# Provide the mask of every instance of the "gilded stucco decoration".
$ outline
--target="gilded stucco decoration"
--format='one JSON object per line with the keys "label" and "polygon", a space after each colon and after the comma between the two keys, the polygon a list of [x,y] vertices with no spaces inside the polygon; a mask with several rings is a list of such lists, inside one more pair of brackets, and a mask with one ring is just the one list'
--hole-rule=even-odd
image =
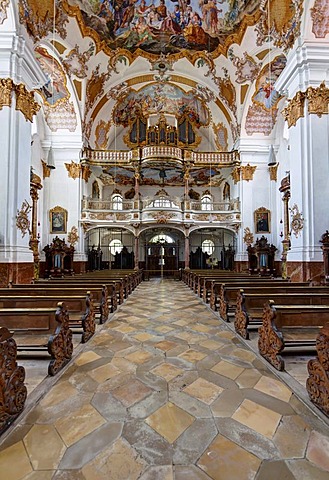
{"label": "gilded stucco decoration", "polygon": [[128,92],[124,92],[117,102],[112,114],[114,123],[118,125],[128,126],[130,121],[139,116],[141,112],[145,115],[158,114],[160,104],[162,113],[172,114],[179,118],[184,115],[187,115],[197,127],[209,125],[210,116],[209,111],[200,95],[196,95],[194,90],[186,92],[176,85],[168,83],[161,83],[157,82],[146,86],[137,91],[132,89]]}
{"label": "gilded stucco decoration", "polygon": [[71,162],[70,164],[66,163],[65,164],[66,170],[67,168],[69,178],[75,179],[79,178],[81,169],[81,165],[72,161]]}
{"label": "gilded stucco decoration", "polygon": [[29,92],[26,88],[24,84],[19,84],[15,86],[16,104],[16,110],[20,111],[24,116],[26,120],[32,123],[34,115],[40,110],[40,106],[34,99],[34,92]]}
{"label": "gilded stucco decoration", "polygon": [[270,180],[273,181],[277,181],[277,175],[279,163],[278,163],[275,165],[267,167],[269,168]]}
{"label": "gilded stucco decoration", "polygon": [[79,239],[78,230],[76,226],[72,226],[71,230],[69,231],[67,239],[69,244],[72,246],[73,246],[77,243]]}
{"label": "gilded stucco decoration", "polygon": [[21,209],[17,210],[16,221],[16,227],[20,230],[22,234],[22,239],[28,233],[30,233],[30,221],[28,217],[28,216],[32,209],[31,204],[30,206],[26,199],[22,204]]}
{"label": "gilded stucco decoration", "polygon": [[232,178],[234,182],[234,184],[236,184],[240,181],[241,177],[241,167],[239,166],[235,166],[237,167],[234,167],[231,173]]}
{"label": "gilded stucco decoration", "polygon": [[109,137],[109,133],[111,125],[111,121],[105,122],[104,120],[100,120],[96,127],[95,132],[95,143],[96,149],[100,149],[101,150],[107,149],[108,145]]}
{"label": "gilded stucco decoration", "polygon": [[305,100],[306,96],[304,92],[298,91],[292,99],[288,103],[287,107],[284,108],[282,112],[283,115],[288,124],[288,128],[295,126],[299,118],[304,117],[304,112]]}
{"label": "gilded stucco decoration", "polygon": [[253,82],[257,77],[259,73],[262,63],[257,64],[257,62],[245,51],[242,58],[240,58],[234,54],[233,47],[228,52],[228,57],[236,68],[236,82],[240,84],[247,82]]}
{"label": "gilded stucco decoration", "polygon": [[0,81],[0,110],[5,106],[11,106],[12,97],[12,93],[14,88],[14,84],[11,78],[1,78]]}
{"label": "gilded stucco decoration", "polygon": [[289,1],[285,0],[269,0],[261,2],[260,7],[261,17],[255,28],[257,35],[257,45],[261,45],[268,41],[269,37],[270,36],[274,46],[281,48],[286,51],[293,47],[294,42],[300,36],[300,28],[303,9],[303,0],[293,0]]}
{"label": "gilded stucco decoration", "polygon": [[291,213],[291,219],[290,224],[292,232],[295,236],[297,239],[300,234],[304,226],[304,219],[302,214],[299,210],[297,204],[294,204],[292,208],[289,209]]}
{"label": "gilded stucco decoration", "polygon": [[244,233],[243,242],[248,246],[252,245],[254,241],[254,236],[249,227],[247,227],[244,229]]}
{"label": "gilded stucco decoration", "polygon": [[218,151],[222,152],[227,151],[228,147],[228,133],[226,128],[223,123],[217,123],[219,124],[213,126],[214,135],[215,137],[215,141]]}
{"label": "gilded stucco decoration", "polygon": [[[66,13],[63,9],[62,0],[43,0],[42,2],[35,0],[19,0],[19,15],[20,23],[24,25],[29,35],[33,38],[35,42],[39,41],[53,31],[54,23],[54,9],[55,11],[55,29],[63,39],[66,38],[66,24],[68,23],[69,19]],[[54,1],[55,1],[55,9],[54,6]]]}
{"label": "gilded stucco decoration", "polygon": [[9,5],[9,1],[11,0],[0,0],[0,26],[7,18],[7,9]]}
{"label": "gilded stucco decoration", "polygon": [[43,179],[48,178],[46,177],[50,177],[51,169],[48,167],[46,162],[42,160],[41,159],[43,174]]}
{"label": "gilded stucco decoration", "polygon": [[174,213],[167,212],[163,211],[159,211],[151,214],[150,215],[155,221],[156,219],[156,223],[161,224],[165,224],[169,222],[172,218],[176,217],[176,214]]}
{"label": "gilded stucco decoration", "polygon": [[100,64],[98,64],[94,70],[90,79],[88,80],[86,88],[86,101],[85,108],[87,113],[99,98],[104,94],[104,88],[105,82],[109,80],[111,73],[110,71],[100,73]]}
{"label": "gilded stucco decoration", "polygon": [[90,167],[87,165],[81,165],[81,176],[83,180],[87,183],[90,177],[92,172],[91,171]]}
{"label": "gilded stucco decoration", "polygon": [[256,166],[252,166],[248,163],[247,165],[243,166],[241,166],[242,180],[248,181],[253,180],[254,171],[255,172],[257,167]]}
{"label": "gilded stucco decoration", "polygon": [[[114,100],[118,100],[126,89],[128,88],[128,83],[126,82],[122,82],[112,87],[111,88],[107,94],[107,98],[110,98]],[[127,94],[132,90],[130,89],[125,93]]]}
{"label": "gilded stucco decoration", "polygon": [[326,87],[325,82],[322,82],[319,87],[315,88],[313,87],[309,87],[306,92],[308,103],[308,114],[315,114],[320,117],[324,114],[328,114],[329,94],[329,88]]}
{"label": "gilded stucco decoration", "polygon": [[73,75],[81,79],[87,77],[88,67],[87,63],[95,51],[95,46],[93,42],[89,42],[89,49],[83,52],[80,52],[79,47],[76,43],[75,47],[64,57],[66,58],[61,61],[68,75]]}
{"label": "gilded stucco decoration", "polygon": [[315,0],[313,8],[311,8],[312,27],[312,31],[316,38],[325,38],[329,31],[329,0]]}
{"label": "gilded stucco decoration", "polygon": [[115,181],[112,175],[106,174],[105,175],[104,173],[100,175],[99,178],[103,184],[103,185],[107,186],[114,185],[115,183]]}
{"label": "gilded stucco decoration", "polygon": [[202,51],[210,51],[215,58],[221,53],[225,54],[229,46],[233,43],[240,43],[248,25],[254,25],[260,17],[259,5],[261,0],[246,0],[242,3],[223,0],[219,9],[213,1],[201,0],[192,4],[185,0],[173,5],[172,1],[166,0],[156,6],[152,3],[148,6],[144,0],[136,0],[127,4],[115,0],[111,2],[104,2],[100,0],[64,0],[63,5],[68,14],[75,17],[84,36],[88,35],[95,41],[98,51],[102,49],[108,55],[120,48],[132,60],[138,55],[143,55],[147,58],[151,58],[162,53],[173,55],[180,59],[182,55],[192,60]]}

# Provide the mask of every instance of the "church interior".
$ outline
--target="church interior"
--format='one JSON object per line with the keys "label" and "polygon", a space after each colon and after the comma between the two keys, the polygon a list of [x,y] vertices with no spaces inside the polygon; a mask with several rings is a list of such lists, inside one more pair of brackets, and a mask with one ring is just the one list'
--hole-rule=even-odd
{"label": "church interior", "polygon": [[0,0],[0,140],[2,173],[0,177],[0,468],[5,480],[311,480],[326,480],[329,475],[329,234],[328,186],[329,182],[329,0],[31,0]]}

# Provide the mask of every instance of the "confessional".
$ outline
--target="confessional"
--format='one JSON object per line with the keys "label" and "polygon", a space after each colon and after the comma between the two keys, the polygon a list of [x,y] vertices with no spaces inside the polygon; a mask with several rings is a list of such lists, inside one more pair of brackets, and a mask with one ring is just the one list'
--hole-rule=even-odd
{"label": "confessional", "polygon": [[250,274],[257,274],[263,276],[275,276],[276,272],[274,265],[274,259],[275,253],[277,249],[274,245],[268,243],[267,239],[263,236],[255,241],[255,245],[249,245],[247,249],[248,255],[248,269]]}
{"label": "confessional", "polygon": [[62,277],[65,275],[74,275],[73,264],[73,258],[75,249],[74,249],[73,245],[68,246],[65,242],[65,239],[61,240],[57,235],[53,240],[51,244],[46,245],[43,250],[45,253],[46,259],[45,276],[48,278]]}

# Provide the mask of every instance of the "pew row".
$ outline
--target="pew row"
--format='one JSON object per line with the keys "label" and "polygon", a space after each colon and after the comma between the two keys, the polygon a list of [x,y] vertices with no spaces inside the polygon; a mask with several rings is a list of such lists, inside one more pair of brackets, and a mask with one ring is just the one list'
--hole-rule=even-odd
{"label": "pew row", "polygon": [[305,292],[301,293],[276,293],[274,289],[271,293],[249,293],[242,289],[237,293],[236,307],[234,321],[235,331],[242,337],[247,340],[249,340],[249,331],[260,327],[262,323],[262,318],[264,305],[269,299],[269,295],[276,305],[329,305],[329,290],[322,293],[317,293],[312,291],[313,287],[309,288],[307,286],[308,293]]}
{"label": "pew row", "polygon": [[0,435],[8,428],[23,410],[27,396],[27,389],[24,383],[25,379],[25,368],[17,365],[17,346],[12,334],[6,327],[0,327],[0,414]]}
{"label": "pew row", "polygon": [[276,305],[272,299],[264,307],[262,319],[262,325],[259,329],[258,349],[261,355],[275,368],[280,371],[284,370],[284,361],[281,355],[283,352],[293,348],[304,349],[315,348],[316,344],[316,338],[320,331],[329,321],[329,305]]}
{"label": "pew row", "polygon": [[317,336],[316,343],[317,357],[308,361],[308,370],[309,376],[306,382],[306,388],[312,402],[325,414],[329,417],[329,323],[327,323],[321,330]]}
{"label": "pew row", "polygon": [[[13,332],[15,340],[17,343],[17,352],[48,352],[51,358],[48,368],[48,374],[53,376],[67,364],[72,357],[73,350],[72,331],[69,326],[69,314],[63,302],[59,302],[55,311],[54,308],[43,308],[25,309],[21,308],[13,309],[0,309],[0,325]],[[26,341],[27,336],[31,336],[31,341]]]}

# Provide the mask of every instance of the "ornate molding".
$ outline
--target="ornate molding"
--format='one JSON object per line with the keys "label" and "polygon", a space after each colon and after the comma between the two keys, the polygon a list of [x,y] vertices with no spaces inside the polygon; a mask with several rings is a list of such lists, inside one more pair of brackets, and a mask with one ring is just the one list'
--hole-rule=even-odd
{"label": "ornate molding", "polygon": [[32,123],[34,115],[40,110],[40,106],[34,99],[34,92],[29,92],[24,84],[19,84],[15,86],[16,100],[16,110],[21,111],[25,117],[26,120]]}
{"label": "ornate molding", "polygon": [[252,245],[254,241],[254,237],[252,232],[251,231],[249,227],[247,227],[244,229],[244,233],[243,242],[248,246]]}
{"label": "ornate molding", "polygon": [[11,104],[12,92],[14,88],[14,85],[12,79],[8,78],[4,79],[5,78],[1,78],[0,81],[0,110],[5,106],[9,106],[10,108]]}
{"label": "ornate molding", "polygon": [[308,102],[308,114],[315,114],[320,117],[324,114],[328,114],[329,94],[329,88],[327,88],[324,81],[323,81],[318,88],[310,87],[307,89],[306,94]]}
{"label": "ornate molding", "polygon": [[245,166],[241,166],[242,178],[242,180],[244,180],[248,181],[253,180],[253,176],[255,171],[257,167],[255,166],[251,166],[249,163]]}
{"label": "ornate molding", "polygon": [[297,204],[294,204],[292,208],[289,209],[291,213],[291,221],[290,226],[291,224],[291,229],[296,238],[299,236],[304,226],[304,219],[301,212],[299,212],[299,208],[298,208]]}
{"label": "ornate molding", "polygon": [[22,234],[22,238],[29,232],[30,234],[30,221],[28,217],[28,215],[32,209],[31,204],[30,206],[26,199],[22,204],[21,209],[17,210],[16,221],[16,227],[20,230]]}
{"label": "ornate molding", "polygon": [[300,91],[298,91],[293,98],[289,101],[288,106],[283,109],[282,113],[284,117],[288,124],[288,128],[295,126],[299,118],[304,117],[304,110],[306,94]]}
{"label": "ornate molding", "polygon": [[68,234],[67,240],[68,238],[68,243],[72,246],[73,246],[78,242],[79,238],[78,231],[77,227],[73,226]]}
{"label": "ornate molding", "polygon": [[68,172],[68,177],[74,179],[79,178],[81,169],[81,165],[72,161],[71,160],[71,164],[65,163],[65,166]]}
{"label": "ornate molding", "polygon": [[87,183],[90,177],[92,172],[89,166],[87,165],[81,165],[81,175],[83,180]]}
{"label": "ornate molding", "polygon": [[165,224],[169,222],[170,220],[176,216],[176,214],[168,212],[163,211],[159,211],[152,214],[151,215],[156,221],[157,223],[161,224]]}
{"label": "ornate molding", "polygon": [[273,181],[277,181],[277,174],[279,163],[275,164],[277,165],[269,166],[270,180]]}

